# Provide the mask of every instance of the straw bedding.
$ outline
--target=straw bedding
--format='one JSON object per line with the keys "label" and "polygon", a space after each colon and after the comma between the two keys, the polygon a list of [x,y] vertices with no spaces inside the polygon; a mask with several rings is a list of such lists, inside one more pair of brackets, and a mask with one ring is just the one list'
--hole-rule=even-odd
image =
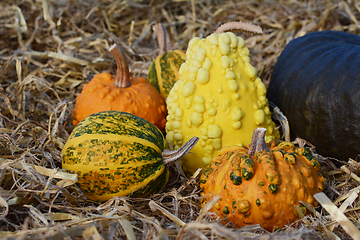
{"label": "straw bedding", "polygon": [[[74,175],[61,172],[61,150],[73,128],[71,114],[76,98],[83,86],[95,74],[105,71],[115,72],[116,65],[111,55],[107,50],[111,44],[116,43],[123,48],[129,61],[132,76],[146,76],[148,67],[158,52],[156,39],[151,29],[153,23],[162,22],[170,32],[173,48],[186,50],[189,40],[196,36],[204,37],[213,32],[222,23],[233,21],[250,22],[263,28],[264,35],[252,35],[248,33],[236,33],[244,38],[251,53],[251,63],[259,69],[259,73],[265,84],[269,81],[272,68],[285,45],[291,40],[308,32],[331,29],[360,34],[360,2],[335,0],[283,1],[268,0],[260,1],[203,0],[195,1],[175,0],[171,1],[59,0],[1,0],[0,5],[0,238],[15,239],[325,239],[359,239],[358,222],[360,205],[358,199],[360,175],[358,163],[351,159],[337,169],[328,158],[317,155],[322,165],[322,170],[327,179],[325,193],[318,197],[324,208],[275,233],[267,232],[256,225],[238,229],[230,225],[224,225],[211,218],[211,213],[199,206],[200,191],[197,176],[187,178],[181,175],[174,166],[170,168],[171,178],[163,192],[146,199],[116,198],[102,204],[86,200],[74,182]],[[345,213],[340,218],[336,211]]]}

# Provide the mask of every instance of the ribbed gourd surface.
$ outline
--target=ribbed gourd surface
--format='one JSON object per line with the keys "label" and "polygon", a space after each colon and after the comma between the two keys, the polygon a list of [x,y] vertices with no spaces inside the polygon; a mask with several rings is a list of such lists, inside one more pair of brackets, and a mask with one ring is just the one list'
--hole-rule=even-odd
{"label": "ribbed gourd surface", "polygon": [[163,188],[167,181],[168,176],[168,172],[162,160],[161,153],[165,146],[164,138],[160,130],[154,125],[143,119],[131,114],[125,112],[111,111],[106,111],[91,115],[83,120],[75,127],[63,149],[62,156],[63,168],[73,171],[78,174],[78,183],[86,196],[90,199],[103,201],[115,196],[123,196],[127,195],[136,196],[146,196]]}

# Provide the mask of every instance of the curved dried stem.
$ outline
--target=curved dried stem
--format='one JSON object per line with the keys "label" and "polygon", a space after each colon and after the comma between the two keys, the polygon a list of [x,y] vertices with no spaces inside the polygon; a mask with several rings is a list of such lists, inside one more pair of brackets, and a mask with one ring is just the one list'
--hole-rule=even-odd
{"label": "curved dried stem", "polygon": [[289,123],[287,118],[280,110],[276,105],[275,108],[273,110],[277,119],[278,119],[281,125],[283,132],[285,142],[286,141],[290,142],[290,128]]}
{"label": "curved dried stem", "polygon": [[194,146],[195,146],[199,139],[198,137],[194,137],[189,140],[181,147],[179,149],[170,151],[166,149],[164,151],[163,149],[162,155],[163,161],[165,165],[169,164],[181,159],[183,157],[188,153],[189,153]]}
{"label": "curved dried stem", "polygon": [[256,152],[265,150],[266,149],[270,150],[269,149],[265,141],[265,138],[266,128],[258,128],[254,130],[252,137],[251,143],[248,151],[248,155],[253,156]]}
{"label": "curved dried stem", "polygon": [[173,49],[171,45],[171,41],[170,36],[168,32],[165,28],[161,23],[158,23],[153,26],[153,30],[155,33],[158,41],[159,49],[159,55],[173,51]]}
{"label": "curved dried stem", "polygon": [[114,86],[122,88],[126,88],[130,86],[130,77],[129,68],[126,59],[125,59],[121,49],[120,48],[117,44],[113,44],[109,49],[109,52],[111,52],[115,59],[117,66],[117,73],[114,80]]}
{"label": "curved dried stem", "polygon": [[227,31],[236,30],[240,30],[245,32],[249,32],[255,34],[263,34],[261,27],[251,24],[243,22],[229,22],[220,26],[215,32],[215,33],[219,34]]}

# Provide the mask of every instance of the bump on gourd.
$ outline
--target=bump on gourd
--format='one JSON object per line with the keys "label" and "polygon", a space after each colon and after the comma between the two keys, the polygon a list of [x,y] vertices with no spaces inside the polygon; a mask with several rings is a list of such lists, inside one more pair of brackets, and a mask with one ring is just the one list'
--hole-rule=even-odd
{"label": "bump on gourd", "polygon": [[73,112],[73,125],[75,126],[86,117],[97,112],[114,110],[127,112],[136,115],[145,119],[156,125],[159,129],[164,130],[165,126],[167,112],[165,100],[161,94],[143,77],[130,77],[129,68],[126,60],[120,48],[116,45],[112,45],[108,50],[113,54],[117,64],[117,72],[116,76],[112,76],[111,74],[106,72],[95,75],[89,83],[85,84],[80,94],[77,98],[74,111]]}
{"label": "bump on gourd", "polygon": [[[200,195],[204,198],[202,202],[203,205],[216,196],[220,197],[218,201],[211,210],[219,216],[225,223],[229,221],[238,227],[254,224],[260,224],[260,226],[269,231],[273,231],[299,219],[296,212],[294,205],[300,206],[299,201],[303,201],[314,206],[318,206],[313,195],[323,190],[325,179],[319,172],[319,168],[312,165],[320,165],[312,155],[310,156],[305,148],[297,147],[293,144],[289,142],[272,141],[266,145],[268,149],[261,148],[252,154],[250,154],[252,145],[257,144],[252,141],[251,145],[247,145],[246,147],[232,146],[222,149],[219,155],[215,157],[212,163],[204,169],[200,179],[200,187],[204,190]],[[250,178],[249,175],[240,174],[245,167],[247,173],[249,165],[253,169],[253,173]],[[256,139],[264,140],[265,128],[258,128],[253,132],[263,131]],[[247,159],[251,159],[254,164],[243,164]],[[312,164],[311,161],[316,161],[318,164]],[[286,158],[292,158],[288,161]]]}
{"label": "bump on gourd", "polygon": [[180,147],[189,137],[194,135],[200,138],[199,144],[192,149],[192,154],[183,159],[182,164],[185,172],[190,175],[198,169],[210,164],[214,156],[218,154],[221,148],[232,145],[245,145],[250,143],[253,130],[259,127],[267,128],[266,142],[280,138],[279,133],[275,128],[275,124],[271,118],[271,114],[266,96],[266,87],[257,75],[257,69],[250,64],[249,50],[245,45],[245,40],[231,32],[217,34],[213,33],[204,39],[196,37],[189,42],[186,54],[186,61],[181,66],[179,72],[180,77],[171,90],[166,101],[168,112],[166,127],[166,141],[171,143],[176,148]]}

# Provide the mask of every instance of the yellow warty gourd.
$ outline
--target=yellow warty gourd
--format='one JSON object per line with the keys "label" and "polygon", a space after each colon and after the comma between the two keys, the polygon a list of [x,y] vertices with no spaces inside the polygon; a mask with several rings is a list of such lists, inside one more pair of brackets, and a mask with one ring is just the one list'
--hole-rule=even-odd
{"label": "yellow warty gourd", "polygon": [[231,32],[217,34],[213,33],[205,39],[195,37],[189,42],[186,54],[186,60],[179,69],[179,79],[169,93],[167,100],[168,113],[166,127],[166,140],[176,149],[180,147],[193,136],[198,136],[200,141],[182,161],[183,170],[188,174],[194,173],[198,168],[202,168],[211,163],[214,156],[218,155],[221,148],[232,145],[245,145],[250,143],[253,131],[260,126],[267,129],[266,141],[276,140],[280,137],[271,118],[271,114],[266,96],[267,90],[261,79],[257,75],[257,69],[250,64],[249,50],[245,45],[245,40]]}

